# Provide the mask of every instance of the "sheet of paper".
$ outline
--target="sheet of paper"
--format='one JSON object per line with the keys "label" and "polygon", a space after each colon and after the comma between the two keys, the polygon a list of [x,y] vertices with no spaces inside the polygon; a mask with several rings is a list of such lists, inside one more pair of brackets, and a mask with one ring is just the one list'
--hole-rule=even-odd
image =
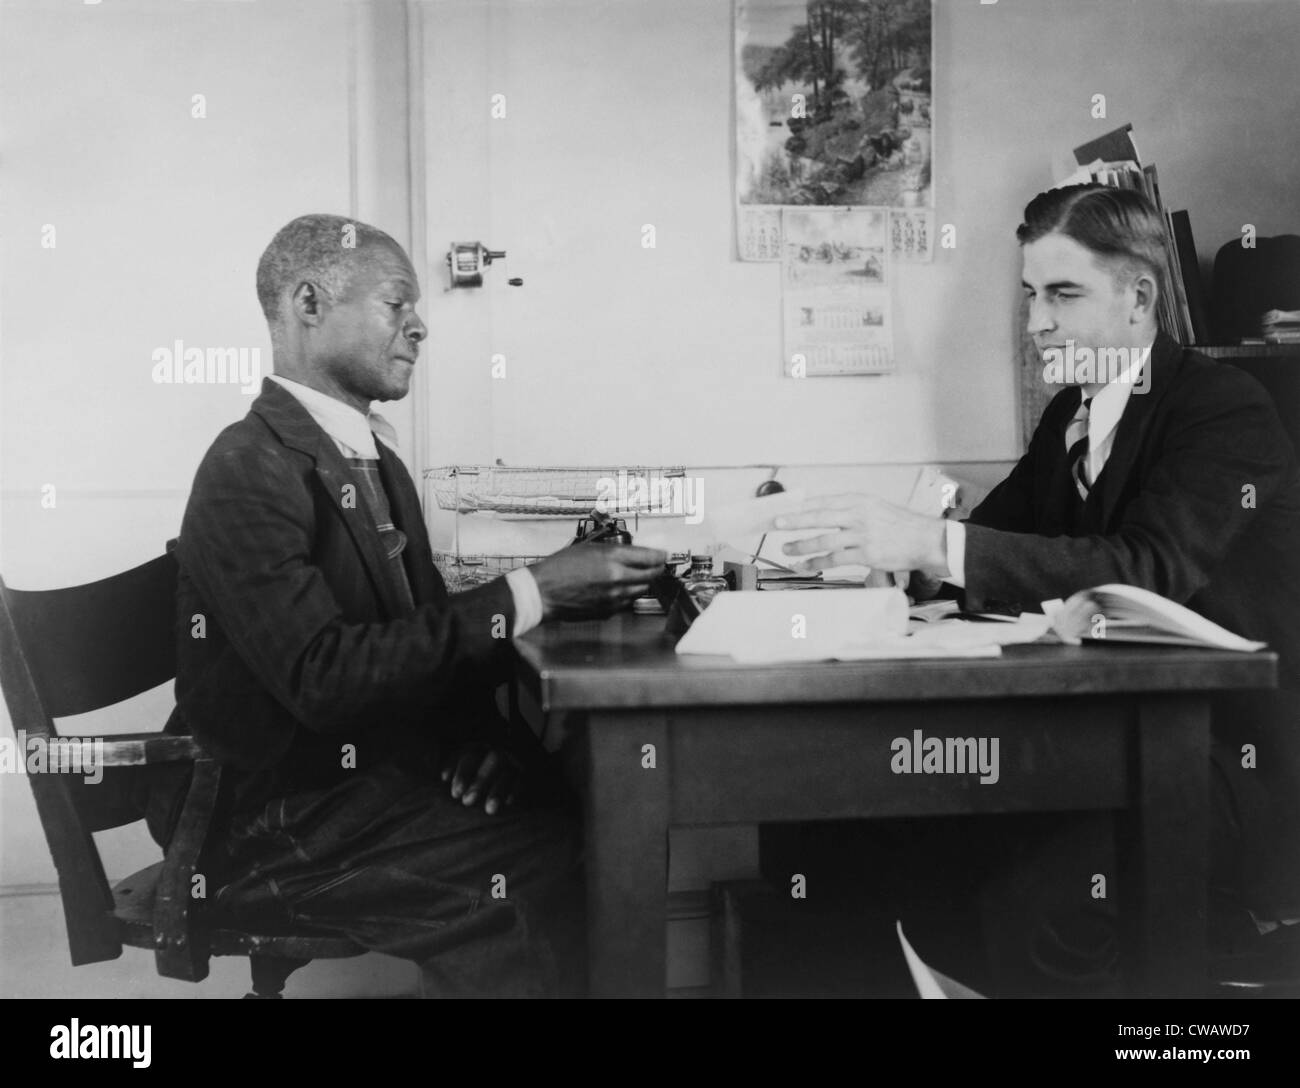
{"label": "sheet of paper", "polygon": [[914,645],[933,648],[955,649],[1020,644],[1036,641],[1047,634],[1051,626],[1050,616],[1023,612],[1018,619],[1010,622],[984,622],[955,619],[940,619],[933,622],[913,621],[907,640]]}
{"label": "sheet of paper", "polygon": [[835,658],[839,653],[875,644],[901,641],[908,627],[906,595],[896,589],[867,589],[863,588],[797,593],[740,592],[719,594],[693,624],[676,646],[677,654],[706,654],[734,656],[737,660],[814,660]]}
{"label": "sheet of paper", "polygon": [[908,509],[927,516],[946,517],[962,508],[962,496],[960,484],[937,467],[932,465],[919,468],[907,505]]}
{"label": "sheet of paper", "polygon": [[919,995],[923,999],[985,999],[983,995],[937,971],[921,960],[903,933],[901,921],[896,921],[896,930],[904,957]]}
{"label": "sheet of paper", "polygon": [[[787,542],[819,535],[823,530],[776,531],[768,528],[776,516],[797,512],[805,500],[806,494],[800,488],[765,496],[742,500],[707,512],[701,527],[701,534],[721,550],[720,559],[750,563],[756,554],[784,566],[796,568],[803,557],[785,555],[782,549]],[[871,569],[861,564],[845,564],[827,569],[823,575],[824,579],[864,582]]]}
{"label": "sheet of paper", "polygon": [[746,499],[716,508],[707,508],[702,528],[719,544],[728,544],[744,552],[748,544],[756,544],[759,537],[767,531],[776,516],[798,512],[807,496],[800,488],[763,496]]}

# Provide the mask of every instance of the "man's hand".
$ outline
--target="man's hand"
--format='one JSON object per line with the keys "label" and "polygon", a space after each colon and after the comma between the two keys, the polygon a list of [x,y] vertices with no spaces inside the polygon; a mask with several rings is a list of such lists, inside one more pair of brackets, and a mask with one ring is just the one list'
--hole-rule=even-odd
{"label": "man's hand", "polygon": [[516,761],[502,751],[481,743],[469,743],[452,753],[444,765],[441,775],[442,781],[450,784],[451,798],[461,800],[465,806],[473,806],[481,801],[487,814],[494,815],[501,807],[513,803],[516,788],[520,778],[520,770]]}
{"label": "man's hand", "polygon": [[535,579],[542,600],[544,619],[575,619],[604,617],[623,609],[646,591],[652,578],[664,569],[668,556],[661,550],[629,545],[593,543],[580,543],[564,548],[529,568]]}
{"label": "man's hand", "polygon": [[824,552],[829,553],[806,561],[799,565],[808,570],[822,570],[845,564],[861,564],[889,571],[918,570],[933,577],[948,576],[945,522],[940,518],[920,515],[870,495],[843,494],[808,498],[798,511],[775,518],[771,527],[778,530],[815,529],[833,530],[817,536],[785,544],[784,554],[798,556]]}

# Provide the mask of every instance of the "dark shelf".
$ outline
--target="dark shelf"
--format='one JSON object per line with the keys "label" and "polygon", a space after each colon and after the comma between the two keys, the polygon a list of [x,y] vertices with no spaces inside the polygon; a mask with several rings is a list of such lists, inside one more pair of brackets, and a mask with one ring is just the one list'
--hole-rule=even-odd
{"label": "dark shelf", "polygon": [[1248,373],[1267,389],[1277,408],[1280,419],[1293,445],[1300,451],[1300,344],[1247,344],[1246,345],[1198,346],[1195,350]]}
{"label": "dark shelf", "polygon": [[1283,344],[1270,343],[1264,344],[1214,345],[1190,345],[1192,349],[1213,358],[1223,359],[1244,358],[1284,358],[1293,357],[1300,358],[1300,344]]}

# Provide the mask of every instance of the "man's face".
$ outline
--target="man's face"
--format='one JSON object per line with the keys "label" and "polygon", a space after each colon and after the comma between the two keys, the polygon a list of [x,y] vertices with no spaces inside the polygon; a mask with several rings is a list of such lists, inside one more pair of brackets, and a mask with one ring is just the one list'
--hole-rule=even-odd
{"label": "man's face", "polygon": [[1119,286],[1111,269],[1094,253],[1067,236],[1053,232],[1023,246],[1023,284],[1029,303],[1028,329],[1040,353],[1054,347],[1064,351],[1069,340],[1074,342],[1076,350],[1143,346],[1142,312],[1137,307],[1134,286]]}
{"label": "man's face", "polygon": [[312,336],[311,365],[324,382],[352,403],[401,399],[407,394],[420,344],[428,330],[414,309],[421,295],[412,265],[399,247],[372,241],[354,253],[355,269],[341,298],[323,301],[320,321]]}

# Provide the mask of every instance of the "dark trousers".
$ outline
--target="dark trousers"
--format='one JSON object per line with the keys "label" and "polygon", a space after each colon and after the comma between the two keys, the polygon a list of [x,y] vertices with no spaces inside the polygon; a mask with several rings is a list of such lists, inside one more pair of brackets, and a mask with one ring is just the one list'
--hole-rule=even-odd
{"label": "dark trousers", "polygon": [[223,871],[234,875],[214,893],[213,909],[245,925],[283,924],[343,935],[366,948],[420,963],[425,996],[544,996],[580,992],[585,972],[583,902],[577,823],[564,805],[512,804],[492,816],[450,798],[447,786],[428,771],[388,763],[351,775],[335,786],[273,800],[257,812],[234,818],[226,839]]}

